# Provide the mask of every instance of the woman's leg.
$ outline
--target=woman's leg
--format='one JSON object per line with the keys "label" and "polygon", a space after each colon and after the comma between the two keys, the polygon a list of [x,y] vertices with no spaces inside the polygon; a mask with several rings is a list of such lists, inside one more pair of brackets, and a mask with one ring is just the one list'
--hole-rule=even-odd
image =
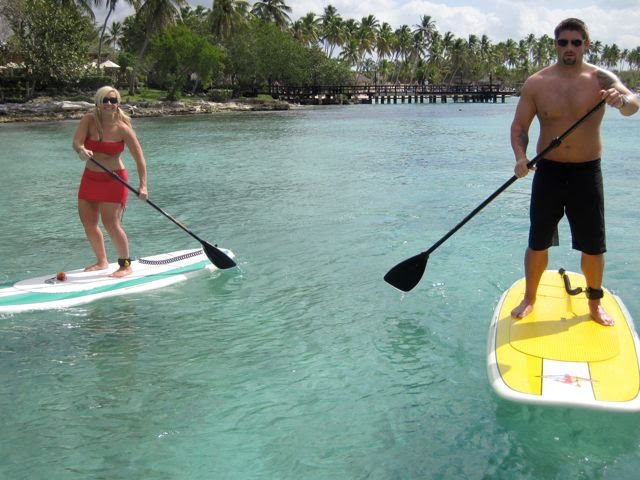
{"label": "woman's leg", "polygon": [[[128,238],[120,223],[124,208],[121,204],[111,203],[100,203],[100,215],[103,223],[116,250],[119,259],[129,259],[129,255]],[[122,277],[129,274],[133,271],[129,265],[121,266],[111,275],[115,277]]]}
{"label": "woman's leg", "polygon": [[96,256],[96,263],[85,268],[85,271],[91,271],[105,269],[109,266],[102,232],[99,226],[100,213],[99,204],[95,202],[79,199],[78,202],[78,208],[79,216],[90,244]]}

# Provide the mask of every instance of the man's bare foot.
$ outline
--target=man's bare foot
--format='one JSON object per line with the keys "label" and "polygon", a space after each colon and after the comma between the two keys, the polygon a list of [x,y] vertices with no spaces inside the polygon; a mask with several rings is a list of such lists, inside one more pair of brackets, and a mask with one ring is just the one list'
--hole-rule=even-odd
{"label": "man's bare foot", "polygon": [[609,315],[600,304],[599,301],[589,301],[589,307],[591,316],[593,320],[600,324],[604,326],[613,326],[615,323],[613,319]]}
{"label": "man's bare foot", "polygon": [[527,300],[528,299],[523,299],[521,303],[515,308],[511,312],[511,317],[517,319],[521,319],[528,315],[533,309],[534,305]]}
{"label": "man's bare foot", "polygon": [[120,268],[111,274],[109,275],[112,277],[117,278],[121,278],[129,275],[133,273],[133,271],[131,267],[120,267]]}
{"label": "man's bare foot", "polygon": [[90,272],[102,270],[107,269],[109,265],[108,266],[108,263],[101,264],[103,263],[96,263],[96,264],[88,266],[84,269],[84,272]]}

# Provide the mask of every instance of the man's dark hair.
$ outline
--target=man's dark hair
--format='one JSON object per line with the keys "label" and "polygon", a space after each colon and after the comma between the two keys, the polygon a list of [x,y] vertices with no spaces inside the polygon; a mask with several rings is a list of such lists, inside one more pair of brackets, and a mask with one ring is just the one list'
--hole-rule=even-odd
{"label": "man's dark hair", "polygon": [[554,31],[555,39],[559,39],[558,38],[561,32],[566,31],[576,31],[581,33],[583,40],[589,40],[589,33],[588,29],[586,25],[582,20],[575,18],[567,18],[559,23]]}

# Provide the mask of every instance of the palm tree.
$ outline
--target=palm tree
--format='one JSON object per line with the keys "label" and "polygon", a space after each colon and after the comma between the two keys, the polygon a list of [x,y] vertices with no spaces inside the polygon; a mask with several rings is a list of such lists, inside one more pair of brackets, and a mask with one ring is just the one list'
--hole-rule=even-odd
{"label": "palm tree", "polygon": [[319,16],[318,18],[315,13],[309,11],[305,16],[294,22],[291,28],[294,37],[304,45],[308,47],[319,44],[321,23]]}
{"label": "palm tree", "polygon": [[[144,38],[143,43],[138,54],[138,63],[143,58],[154,35],[170,25],[175,24],[180,14],[180,8],[186,6],[186,0],[145,0],[136,13],[144,26]],[[129,95],[135,94],[135,77],[137,65],[134,64],[129,76]]]}
{"label": "palm tree", "polygon": [[288,26],[291,21],[288,14],[292,11],[291,7],[285,4],[283,0],[265,0],[263,1],[256,1],[253,5],[251,12],[253,14],[258,18],[268,23],[274,23],[279,28],[284,31]]}
{"label": "palm tree", "polygon": [[390,24],[383,22],[379,29],[377,33],[375,46],[379,62],[390,56],[392,52],[393,38],[394,33]]}
{"label": "palm tree", "polygon": [[363,55],[367,54],[371,56],[376,46],[377,34],[380,26],[379,22],[373,15],[369,15],[362,18],[357,32],[357,36],[360,43],[360,47]]}
{"label": "palm tree", "polygon": [[59,0],[59,4],[62,6],[68,5],[71,6],[77,6],[81,12],[86,14],[93,20],[95,20],[95,15],[92,9],[92,4],[99,8],[102,4],[102,0]]}
{"label": "palm tree", "polygon": [[423,15],[420,19],[420,23],[415,26],[414,33],[418,34],[424,43],[425,49],[429,50],[428,49],[430,45],[433,40],[434,34],[437,33],[437,28],[434,20],[432,20],[432,17],[428,15]]}
{"label": "palm tree", "polygon": [[321,28],[322,42],[324,45],[325,54],[330,58],[332,57],[335,47],[342,44],[344,40],[344,35],[342,26],[343,22],[335,7],[329,4],[324,10],[323,15],[320,17],[321,21]]}
{"label": "palm tree", "polygon": [[180,22],[186,26],[191,30],[201,35],[206,35],[208,27],[208,20],[210,16],[210,10],[199,4],[194,10],[189,4],[180,9]]}
{"label": "palm tree", "polygon": [[[119,0],[106,0],[106,5],[108,9],[101,31],[100,37],[98,45],[97,60],[97,65],[99,66],[101,62],[101,54],[103,42],[104,37],[108,22],[110,17],[115,10]],[[137,6],[137,0],[125,0],[126,3],[131,6]],[[97,6],[102,3],[102,0],[94,0]]]}
{"label": "palm tree", "polygon": [[214,37],[223,41],[231,36],[239,27],[245,23],[248,16],[249,8],[249,3],[245,0],[213,0],[210,18],[211,31]]}
{"label": "palm tree", "polygon": [[614,42],[611,46],[607,45],[603,48],[602,59],[601,59],[605,66],[609,69],[613,68],[619,62],[620,58],[620,49]]}
{"label": "palm tree", "polygon": [[525,41],[528,51],[529,55],[529,59],[531,63],[534,63],[535,51],[538,45],[538,43],[534,34],[532,33],[531,33],[526,37]]}
{"label": "palm tree", "polygon": [[598,40],[591,43],[589,50],[588,57],[588,62],[595,64],[600,64],[600,56],[602,52],[603,48],[602,42]]}
{"label": "palm tree", "polygon": [[640,47],[636,47],[635,49],[631,50],[627,56],[627,60],[629,63],[630,68],[635,68],[636,70],[640,69]]}
{"label": "palm tree", "polygon": [[628,58],[630,51],[626,48],[622,50],[620,54],[620,61],[619,70],[622,71],[624,67],[624,63]]}
{"label": "palm tree", "polygon": [[393,52],[396,66],[395,77],[395,82],[399,81],[401,73],[401,67],[406,67],[407,62],[410,54],[413,41],[413,36],[410,27],[405,24],[395,30],[394,34],[395,38]]}
{"label": "palm tree", "polygon": [[532,60],[535,67],[540,68],[549,64],[552,60],[554,40],[546,34],[544,34],[537,40],[534,49],[533,56]]}
{"label": "palm tree", "polygon": [[359,43],[356,37],[350,37],[342,46],[342,48],[339,57],[350,65],[356,67],[356,72],[360,71],[359,70],[359,64],[361,56]]}
{"label": "palm tree", "polygon": [[109,34],[105,38],[106,42],[114,49],[118,48],[120,40],[122,36],[123,31],[123,27],[121,22],[113,21],[109,29]]}
{"label": "palm tree", "polygon": [[428,62],[430,78],[429,80],[434,83],[439,83],[443,81],[444,76],[446,76],[447,70],[445,60],[445,46],[443,38],[437,30],[432,36],[428,51],[429,62]]}

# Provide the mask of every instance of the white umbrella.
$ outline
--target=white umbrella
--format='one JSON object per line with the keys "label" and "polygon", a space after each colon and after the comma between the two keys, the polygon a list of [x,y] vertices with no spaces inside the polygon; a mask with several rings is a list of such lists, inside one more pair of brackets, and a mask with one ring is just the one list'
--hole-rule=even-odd
{"label": "white umbrella", "polygon": [[106,60],[108,61],[103,62],[100,64],[100,68],[106,69],[111,68],[115,68],[113,69],[120,68],[120,66],[110,60]]}

